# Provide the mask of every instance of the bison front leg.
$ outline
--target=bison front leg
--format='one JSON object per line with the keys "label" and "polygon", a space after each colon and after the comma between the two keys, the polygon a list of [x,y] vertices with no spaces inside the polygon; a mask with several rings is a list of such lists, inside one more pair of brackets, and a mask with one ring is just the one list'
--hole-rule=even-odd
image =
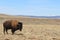
{"label": "bison front leg", "polygon": [[14,34],[15,30],[13,29],[11,29],[12,35]]}

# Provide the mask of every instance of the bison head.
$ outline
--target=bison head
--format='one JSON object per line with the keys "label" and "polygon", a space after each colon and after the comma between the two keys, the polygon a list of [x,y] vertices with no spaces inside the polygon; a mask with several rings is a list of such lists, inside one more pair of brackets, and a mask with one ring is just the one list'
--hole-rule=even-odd
{"label": "bison head", "polygon": [[22,30],[22,22],[18,22],[18,25],[17,25],[21,32]]}

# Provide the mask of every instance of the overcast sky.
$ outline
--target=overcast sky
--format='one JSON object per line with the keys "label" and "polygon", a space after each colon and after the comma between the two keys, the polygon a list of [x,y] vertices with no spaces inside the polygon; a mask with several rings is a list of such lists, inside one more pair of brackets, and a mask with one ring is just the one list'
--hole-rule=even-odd
{"label": "overcast sky", "polygon": [[60,16],[60,0],[0,0],[0,13],[2,13],[10,15],[25,15],[38,16]]}

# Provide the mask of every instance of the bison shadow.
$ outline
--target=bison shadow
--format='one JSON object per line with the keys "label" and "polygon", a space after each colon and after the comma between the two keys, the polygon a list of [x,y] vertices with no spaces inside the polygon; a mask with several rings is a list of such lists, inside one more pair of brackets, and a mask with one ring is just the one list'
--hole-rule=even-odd
{"label": "bison shadow", "polygon": [[25,35],[22,33],[18,33],[20,34],[15,33],[14,35]]}

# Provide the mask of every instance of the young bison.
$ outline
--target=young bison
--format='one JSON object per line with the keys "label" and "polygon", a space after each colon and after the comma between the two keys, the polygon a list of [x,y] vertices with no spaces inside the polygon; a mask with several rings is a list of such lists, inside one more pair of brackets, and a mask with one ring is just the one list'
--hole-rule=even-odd
{"label": "young bison", "polygon": [[7,33],[8,29],[11,29],[12,34],[14,34],[15,31],[18,30],[22,31],[22,22],[18,22],[17,20],[8,20],[7,22],[6,20],[3,24],[3,29],[4,27],[3,31],[5,35],[5,30],[8,35],[8,31]]}

